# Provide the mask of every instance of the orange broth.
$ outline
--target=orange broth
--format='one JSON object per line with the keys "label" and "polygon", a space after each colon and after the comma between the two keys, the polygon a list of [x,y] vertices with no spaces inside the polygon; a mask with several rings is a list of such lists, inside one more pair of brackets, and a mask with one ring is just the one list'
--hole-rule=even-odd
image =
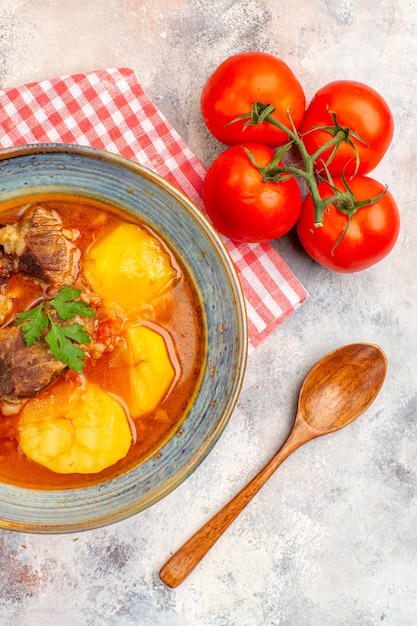
{"label": "orange broth", "polygon": [[[157,451],[163,443],[179,425],[184,411],[194,391],[201,367],[204,350],[204,332],[199,299],[189,275],[179,260],[155,232],[147,229],[158,240],[171,256],[173,266],[179,268],[179,278],[158,298],[158,302],[147,319],[146,311],[138,321],[148,322],[168,333],[172,340],[179,366],[175,383],[160,407],[150,414],[131,420],[133,440],[128,454],[114,465],[94,474],[58,474],[27,458],[19,448],[18,425],[20,415],[5,416],[0,413],[0,482],[36,489],[54,489],[77,488],[101,482],[122,473],[139,464]],[[95,239],[126,221],[143,226],[132,215],[127,219],[117,209],[89,200],[65,196],[57,199],[49,197],[28,199],[28,203],[13,206],[9,204],[0,215],[0,224],[18,217],[30,203],[35,203],[55,210],[61,217],[64,228],[75,229],[81,234],[74,243],[81,251],[81,267],[83,254]],[[86,359],[83,377],[115,395],[123,402],[127,375],[112,351],[97,358]],[[42,295],[42,287],[33,281],[14,275],[10,280],[22,284],[22,299],[14,303],[13,314],[23,310]],[[72,374],[65,370],[42,394],[48,394],[56,382]]]}

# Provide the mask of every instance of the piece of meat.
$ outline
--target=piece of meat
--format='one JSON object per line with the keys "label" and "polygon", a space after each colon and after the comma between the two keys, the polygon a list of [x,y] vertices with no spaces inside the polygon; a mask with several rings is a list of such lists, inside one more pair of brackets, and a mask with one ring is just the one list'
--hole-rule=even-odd
{"label": "piece of meat", "polygon": [[9,255],[5,253],[3,248],[0,246],[0,286],[6,283],[9,277],[13,271],[13,260]]}
{"label": "piece of meat", "polygon": [[25,344],[21,328],[17,327],[6,327],[0,329],[0,399],[7,401],[13,401],[24,398],[34,397],[44,389],[65,369],[66,365],[54,357],[49,351],[48,345],[42,339],[29,346]]}
{"label": "piece of meat", "polygon": [[54,286],[61,286],[72,283],[78,273],[78,263],[80,256],[80,251],[71,241],[64,236],[62,222],[56,211],[37,205],[28,209],[21,219],[18,228],[24,239],[25,245],[24,251],[19,255],[18,271],[29,277]]}

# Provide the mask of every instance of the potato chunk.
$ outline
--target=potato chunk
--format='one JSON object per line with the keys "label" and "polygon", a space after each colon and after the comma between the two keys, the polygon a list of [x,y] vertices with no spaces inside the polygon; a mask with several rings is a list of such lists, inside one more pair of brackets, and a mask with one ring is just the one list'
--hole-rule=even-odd
{"label": "potato chunk", "polygon": [[127,350],[127,356],[129,364],[130,380],[130,390],[131,398],[130,409],[132,417],[138,417],[155,410],[166,394],[174,380],[176,371],[171,359],[163,336],[158,332],[144,325],[130,327],[126,332]]}
{"label": "potato chunk", "polygon": [[133,224],[124,223],[100,239],[90,248],[85,257],[84,266],[84,275],[92,287],[102,299],[110,303],[115,303],[121,307],[128,316],[134,315],[161,293],[176,275],[176,271],[172,265],[170,256],[163,248],[159,241],[144,229]]}
{"label": "potato chunk", "polygon": [[24,453],[31,459],[57,473],[97,473],[126,456],[132,442],[132,432],[124,409],[119,401],[95,384],[89,383],[86,388],[75,387],[65,381],[55,386],[47,396],[31,400],[23,407],[19,425],[20,445]]}

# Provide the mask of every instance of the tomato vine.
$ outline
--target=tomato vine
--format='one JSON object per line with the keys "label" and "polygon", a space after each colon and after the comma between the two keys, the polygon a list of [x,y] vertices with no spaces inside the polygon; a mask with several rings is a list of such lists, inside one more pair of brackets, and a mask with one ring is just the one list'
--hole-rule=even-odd
{"label": "tomato vine", "polygon": [[[311,130],[324,130],[330,134],[331,138],[317,149],[313,154],[309,154],[302,138],[293,123],[288,110],[287,114],[291,128],[286,126],[272,116],[275,108],[272,104],[265,105],[259,102],[254,102],[251,107],[251,111],[232,120],[231,124],[238,121],[246,120],[245,127],[266,122],[275,126],[284,131],[288,136],[289,142],[277,150],[276,154],[268,165],[264,167],[260,167],[249,150],[245,150],[252,163],[259,171],[265,181],[281,182],[293,176],[304,180],[311,194],[314,206],[314,227],[323,227],[323,217],[327,206],[333,204],[343,213],[349,216],[348,224],[335,244],[334,248],[339,244],[351,222],[352,217],[358,209],[373,203],[380,199],[385,194],[385,190],[380,196],[357,202],[342,173],[347,192],[342,192],[334,187],[330,174],[327,167],[335,155],[339,146],[346,141],[355,151],[356,159],[356,170],[359,163],[359,157],[351,136],[362,142],[361,137],[352,130],[339,124],[335,113],[331,113],[334,125],[328,126],[315,127]],[[320,195],[314,165],[327,150],[331,150],[330,158],[323,165],[329,183],[334,191],[334,195],[323,199]],[[303,168],[288,164],[279,165],[280,161],[294,144],[297,148],[303,164]]]}

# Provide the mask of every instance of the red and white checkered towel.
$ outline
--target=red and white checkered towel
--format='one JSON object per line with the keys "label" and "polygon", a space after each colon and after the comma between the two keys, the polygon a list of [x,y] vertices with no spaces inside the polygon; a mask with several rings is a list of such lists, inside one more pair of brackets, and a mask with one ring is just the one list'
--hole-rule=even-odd
{"label": "red and white checkered towel", "polygon": [[[108,151],[133,160],[158,173],[188,196],[191,201],[202,209],[201,189],[206,170],[181,137],[145,94],[134,72],[127,68],[94,71],[86,74],[77,74],[0,90],[0,148],[36,143],[63,143],[87,146]],[[290,314],[306,299],[307,293],[288,267],[270,244],[237,244],[223,239],[238,272],[245,298],[247,309],[250,351],[256,347]]]}

